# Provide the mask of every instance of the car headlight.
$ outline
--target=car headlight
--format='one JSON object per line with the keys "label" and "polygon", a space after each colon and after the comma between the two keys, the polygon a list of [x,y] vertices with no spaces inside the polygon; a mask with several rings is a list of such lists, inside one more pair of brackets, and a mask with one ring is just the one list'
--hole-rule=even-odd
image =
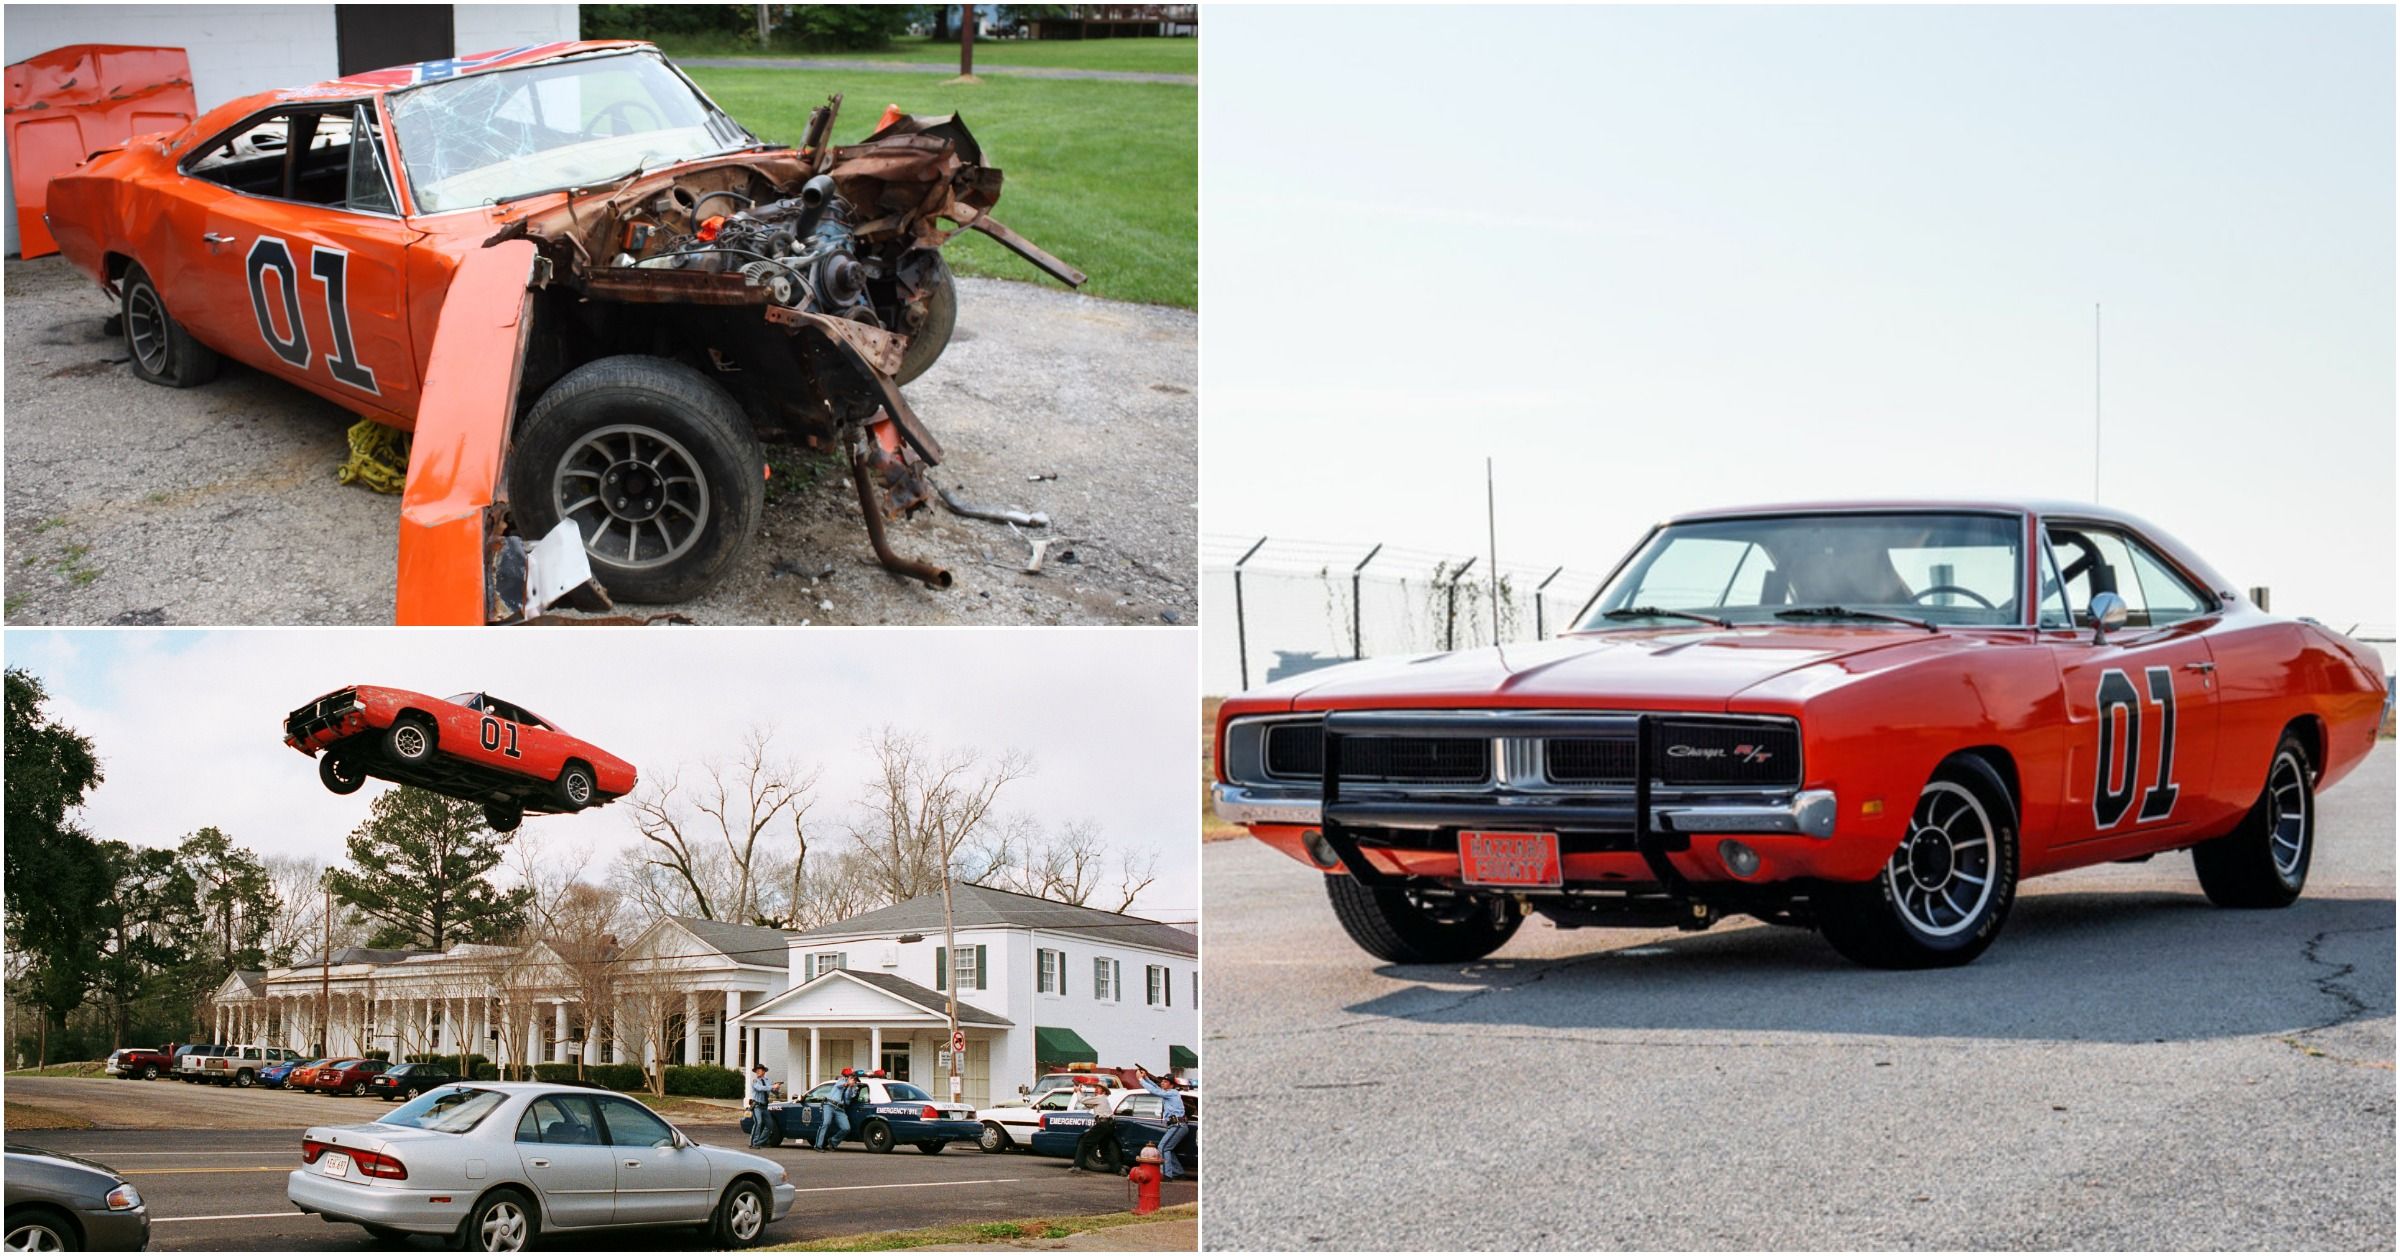
{"label": "car headlight", "polygon": [[135,1187],[129,1183],[122,1183],[109,1192],[105,1199],[109,1209],[120,1211],[142,1208],[142,1201]]}
{"label": "car headlight", "polygon": [[779,1183],[784,1183],[788,1184],[790,1180],[788,1169],[779,1167],[778,1172],[778,1177]]}

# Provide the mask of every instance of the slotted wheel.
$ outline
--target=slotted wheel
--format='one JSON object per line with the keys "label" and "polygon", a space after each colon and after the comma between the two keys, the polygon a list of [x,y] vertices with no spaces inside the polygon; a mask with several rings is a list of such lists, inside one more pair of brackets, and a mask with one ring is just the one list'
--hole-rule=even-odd
{"label": "slotted wheel", "polygon": [[167,368],[168,340],[164,311],[155,289],[145,282],[131,287],[126,294],[125,325],[129,347],[143,369],[153,375],[163,374]]}
{"label": "slotted wheel", "polygon": [[482,1214],[478,1235],[481,1251],[523,1251],[529,1236],[526,1215],[514,1199],[502,1199],[493,1203]]}
{"label": "slotted wheel", "polygon": [[2291,753],[2279,753],[2270,772],[2268,803],[2270,810],[2269,851],[2277,873],[2287,881],[2295,879],[2304,859],[2310,827],[2310,799],[2302,766]]}
{"label": "slotted wheel", "polygon": [[1896,905],[1913,926],[1927,934],[1940,937],[1955,935],[1975,923],[1994,891],[1992,868],[1995,846],[1992,819],[1972,792],[1948,780],[1929,782],[1912,816],[1911,831],[1885,869]]}
{"label": "slotted wheel", "polygon": [[675,561],[697,545],[708,523],[711,503],[706,482],[692,453],[674,438],[646,426],[622,424],[601,427],[584,436],[558,464],[552,479],[554,505],[560,517],[574,519],[591,555],[628,568],[655,568]]}
{"label": "slotted wheel", "polygon": [[763,1211],[759,1197],[755,1191],[743,1190],[736,1192],[732,1202],[729,1218],[730,1228],[734,1237],[745,1243],[757,1237],[764,1223]]}

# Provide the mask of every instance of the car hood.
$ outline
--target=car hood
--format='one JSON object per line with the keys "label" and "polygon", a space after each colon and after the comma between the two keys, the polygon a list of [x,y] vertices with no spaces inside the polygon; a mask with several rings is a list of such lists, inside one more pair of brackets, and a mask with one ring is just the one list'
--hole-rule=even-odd
{"label": "car hood", "polygon": [[1338,709],[1384,705],[1530,707],[1591,704],[1595,699],[1630,709],[1719,709],[1741,692],[1777,676],[1803,668],[1845,664],[1864,655],[1922,646],[1949,634],[1929,634],[1906,626],[1776,625],[1719,629],[1704,627],[1606,632],[1571,636],[1543,642],[1341,665],[1291,678],[1250,692],[1246,698],[1289,699],[1294,709]]}
{"label": "car hood", "polygon": [[67,1153],[61,1153],[28,1146],[10,1144],[5,1147],[7,1157],[45,1162],[54,1167],[73,1171],[94,1173],[107,1178],[112,1184],[122,1179],[115,1170],[104,1164]]}

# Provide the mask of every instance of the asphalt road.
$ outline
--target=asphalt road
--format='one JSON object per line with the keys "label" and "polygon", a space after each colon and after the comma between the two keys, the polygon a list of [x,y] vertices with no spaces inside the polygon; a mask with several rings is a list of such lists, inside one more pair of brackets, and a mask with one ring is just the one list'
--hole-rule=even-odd
{"label": "asphalt road", "polygon": [[[394,1250],[355,1228],[296,1213],[284,1195],[286,1175],[296,1166],[301,1126],[278,1130],[110,1130],[29,1132],[9,1140],[83,1156],[123,1172],[141,1190],[153,1219],[152,1246],[159,1250]],[[892,1228],[1033,1216],[1112,1212],[1127,1207],[1127,1183],[1115,1177],[1068,1171],[1067,1161],[1016,1154],[989,1155],[960,1146],[934,1157],[911,1151],[876,1155],[854,1146],[838,1152],[814,1153],[789,1145],[765,1152],[788,1167],[800,1194],[791,1215],[767,1228],[764,1243],[792,1242]],[[555,1237],[542,1246],[569,1251],[690,1251],[696,1241],[688,1228]],[[680,1123],[687,1133],[711,1145],[742,1148],[745,1139],[734,1126]],[[1165,1183],[1164,1202],[1173,1205],[1196,1199],[1195,1183]],[[419,1237],[406,1248],[437,1250],[435,1240]]]}
{"label": "asphalt road", "polygon": [[[1086,298],[1049,285],[961,278],[958,332],[941,361],[907,389],[910,402],[950,455],[934,476],[970,503],[1047,512],[1057,544],[1043,574],[1021,572],[1030,548],[1003,525],[956,517],[935,505],[890,528],[896,550],[949,568],[956,584],[937,593],[874,565],[848,472],[827,458],[774,447],[763,529],[740,568],[706,596],[678,606],[625,607],[631,613],[683,612],[702,624],[1192,624],[1197,618],[1197,315],[1191,311]],[[212,383],[185,391],[147,385],[132,377],[120,342],[102,334],[111,303],[60,258],[6,261],[6,621],[10,624],[388,624],[393,614],[398,498],[336,483],[354,416],[313,395],[233,363]]]}
{"label": "asphalt road", "polygon": [[1894,974],[1850,967],[1811,933],[1752,925],[1700,933],[1524,930],[1492,961],[1461,967],[1379,965],[1342,935],[1310,870],[1245,839],[1207,846],[1212,1181],[1206,1240],[1211,1249],[2248,1248],[2392,1250],[2394,1239],[2394,775],[2392,742],[2321,800],[2320,844],[2306,897],[2287,911],[2223,912],[2205,903],[2182,853],[2030,881],[1995,947],[1966,969]]}

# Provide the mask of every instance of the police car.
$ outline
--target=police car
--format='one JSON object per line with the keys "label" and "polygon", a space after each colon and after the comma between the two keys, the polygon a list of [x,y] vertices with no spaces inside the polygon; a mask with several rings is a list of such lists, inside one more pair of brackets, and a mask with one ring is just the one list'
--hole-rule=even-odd
{"label": "police car", "polygon": [[[1111,1094],[1105,1115],[1077,1109],[1041,1114],[1038,1127],[1024,1145],[1034,1154],[1074,1160],[1080,1169],[1116,1173],[1133,1163],[1144,1145],[1158,1143],[1168,1127],[1161,1113],[1162,1098],[1146,1091],[1130,1090]],[[1182,1091],[1190,1132],[1175,1152],[1186,1173],[1196,1175],[1199,1161],[1199,1097],[1196,1091]]]}
{"label": "police car", "polygon": [[[1076,1092],[1071,1089],[1052,1089],[1016,1099],[1011,1102],[978,1109],[976,1118],[980,1124],[979,1146],[986,1152],[1000,1152],[1025,1147],[1038,1130],[1044,1115],[1080,1110]],[[1118,1095],[1128,1093],[1121,1090],[1107,1093]]]}
{"label": "police car", "polygon": [[[972,1107],[935,1101],[927,1092],[907,1082],[876,1076],[862,1078],[859,1099],[848,1106],[849,1125],[843,1140],[862,1142],[870,1152],[884,1153],[901,1144],[913,1145],[926,1154],[938,1154],[951,1142],[977,1142],[981,1129]],[[812,1145],[834,1102],[839,1082],[827,1082],[808,1091],[798,1100],[768,1106],[775,1137]],[[745,1115],[740,1126],[747,1135],[752,1119]]]}

